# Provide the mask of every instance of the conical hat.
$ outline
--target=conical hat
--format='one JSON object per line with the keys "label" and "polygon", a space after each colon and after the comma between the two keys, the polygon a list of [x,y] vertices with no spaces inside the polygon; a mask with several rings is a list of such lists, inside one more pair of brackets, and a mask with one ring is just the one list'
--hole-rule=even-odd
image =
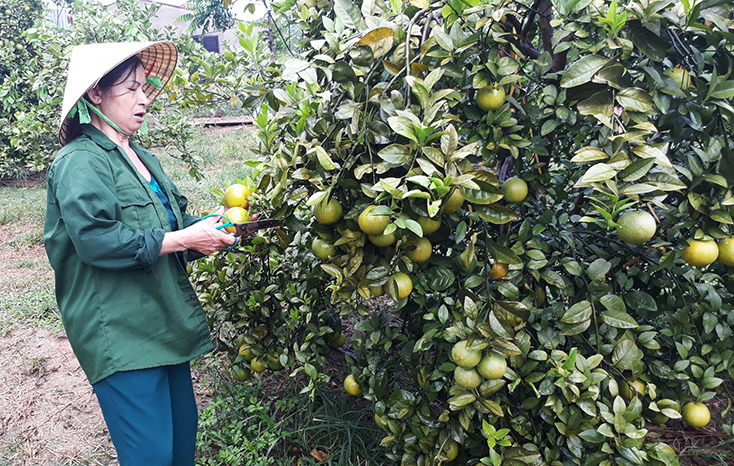
{"label": "conical hat", "polygon": [[[72,109],[84,94],[96,85],[100,79],[117,66],[134,55],[139,56],[146,71],[150,70],[149,75],[160,77],[163,87],[167,83],[175,70],[177,59],[177,51],[174,44],[168,40],[158,42],[138,42],[104,43],[87,44],[75,46],[72,51],[62,107],[59,135],[59,140],[62,145],[68,144],[68,133],[71,121],[67,118]],[[147,98],[152,102],[162,90],[149,84],[146,88]]]}

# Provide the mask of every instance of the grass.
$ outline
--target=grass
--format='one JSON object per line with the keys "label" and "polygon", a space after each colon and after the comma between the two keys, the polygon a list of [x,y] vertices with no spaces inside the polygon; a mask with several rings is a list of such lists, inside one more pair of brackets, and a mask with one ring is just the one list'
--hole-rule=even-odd
{"label": "grass", "polygon": [[[350,397],[340,390],[321,390],[314,400],[301,396],[289,380],[286,371],[279,372],[252,385],[233,382],[219,370],[226,371],[226,361],[215,355],[204,361],[194,361],[194,367],[202,374],[204,383],[214,388],[214,398],[201,414],[198,447],[198,466],[237,464],[260,465],[304,465],[377,466],[388,464],[378,443],[383,434],[376,429],[368,403],[360,398]],[[38,179],[34,187],[0,187],[0,254],[14,252],[0,267],[24,272],[14,274],[24,278],[9,280],[0,274],[0,335],[19,327],[48,329],[58,335],[64,335],[54,295],[52,273],[41,247],[46,198],[45,182]],[[169,176],[189,200],[190,211],[196,213],[215,209],[222,202],[212,191],[216,189],[223,190],[230,184],[251,175],[251,169],[241,162],[255,157],[251,149],[255,137],[249,129],[225,133],[199,131],[189,148],[197,157],[204,176],[200,181],[189,176],[187,163],[160,150],[155,150]],[[326,458],[320,463],[309,454],[313,451],[326,453]],[[0,452],[0,466],[6,464]],[[278,385],[279,390],[273,390],[271,385]]]}

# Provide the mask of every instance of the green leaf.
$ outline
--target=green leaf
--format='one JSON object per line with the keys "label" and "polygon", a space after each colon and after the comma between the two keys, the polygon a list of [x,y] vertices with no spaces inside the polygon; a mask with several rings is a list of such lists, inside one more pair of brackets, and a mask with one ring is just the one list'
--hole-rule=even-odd
{"label": "green leaf", "polygon": [[333,9],[338,19],[347,27],[353,29],[364,29],[366,26],[365,21],[359,8],[350,0],[335,0]]}
{"label": "green leaf", "polygon": [[623,107],[629,110],[645,113],[653,109],[653,102],[651,96],[647,92],[639,88],[633,87],[623,89],[617,93],[616,98],[617,102]]}
{"label": "green leaf", "polygon": [[611,295],[606,295],[601,298],[600,301],[605,308],[610,311],[617,312],[622,312],[626,313],[626,307],[623,300],[619,296],[609,294]]}
{"label": "green leaf", "polygon": [[644,55],[656,62],[662,62],[665,57],[665,53],[669,46],[667,42],[647,28],[641,25],[640,21],[631,21],[629,29],[630,39],[636,47],[640,49]]}
{"label": "green leaf", "polygon": [[600,160],[605,160],[609,158],[608,154],[602,150],[596,147],[590,146],[586,146],[576,151],[574,156],[571,160],[571,162],[578,163],[588,162]]}
{"label": "green leaf", "polygon": [[411,154],[411,150],[408,146],[401,144],[391,144],[378,152],[378,156],[387,163],[399,165],[409,162]]}
{"label": "green leaf", "polygon": [[598,164],[591,166],[575,185],[577,187],[584,187],[596,182],[605,181],[610,179],[616,176],[617,172],[613,167],[604,163],[598,163]]}
{"label": "green leaf", "polygon": [[591,303],[586,300],[575,304],[570,308],[566,312],[561,318],[560,321],[567,324],[577,324],[591,319],[592,311]]}
{"label": "green leaf", "polygon": [[594,94],[577,105],[577,110],[583,115],[601,115],[609,117],[613,115],[614,109],[612,93],[607,91],[601,91]]}
{"label": "green leaf", "polygon": [[494,203],[486,205],[476,205],[475,209],[480,218],[494,224],[504,224],[518,219],[517,213],[507,207]]}
{"label": "green leaf", "polygon": [[621,370],[632,370],[636,361],[639,359],[639,350],[633,341],[625,339],[617,344],[612,353],[612,361],[615,366]]}
{"label": "green leaf", "polygon": [[615,328],[625,329],[638,328],[639,326],[632,316],[627,313],[623,311],[606,311],[601,313],[601,320],[608,325]]}
{"label": "green leaf", "polygon": [[429,286],[436,291],[443,291],[449,288],[454,282],[456,277],[450,268],[445,267],[433,267],[426,272],[426,276]]}
{"label": "green leaf", "polygon": [[322,167],[326,170],[336,170],[337,166],[331,159],[329,155],[324,148],[320,146],[315,147],[318,160]]}
{"label": "green leaf", "polygon": [[637,181],[648,173],[649,169],[654,165],[656,159],[650,158],[646,159],[641,159],[634,162],[625,168],[618,176],[624,181],[629,182]]}
{"label": "green leaf", "polygon": [[491,239],[487,239],[486,244],[489,255],[496,261],[501,262],[507,264],[520,264],[523,262],[521,260],[514,251],[507,247],[497,243]]}
{"label": "green leaf", "polygon": [[598,55],[588,55],[573,63],[566,69],[561,80],[561,87],[565,88],[569,88],[581,85],[590,82],[595,73],[601,69],[608,61],[608,58]]}

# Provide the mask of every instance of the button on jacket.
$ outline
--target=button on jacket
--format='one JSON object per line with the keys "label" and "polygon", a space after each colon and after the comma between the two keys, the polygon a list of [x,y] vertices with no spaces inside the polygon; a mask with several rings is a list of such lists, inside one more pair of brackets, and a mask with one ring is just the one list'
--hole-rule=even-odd
{"label": "button on jacket", "polygon": [[[47,174],[48,189],[47,212],[44,230],[44,244],[56,278],[56,295],[65,330],[74,351],[91,385],[116,372],[177,364],[188,361],[212,349],[206,317],[186,274],[185,264],[190,252],[159,256],[164,234],[171,229],[168,213],[156,195],[119,146],[92,125],[85,125],[81,135],[61,149]],[[131,143],[133,149],[155,177],[167,196],[178,224],[184,228],[199,220],[186,213],[187,200],[165,174],[158,159],[151,153]]]}

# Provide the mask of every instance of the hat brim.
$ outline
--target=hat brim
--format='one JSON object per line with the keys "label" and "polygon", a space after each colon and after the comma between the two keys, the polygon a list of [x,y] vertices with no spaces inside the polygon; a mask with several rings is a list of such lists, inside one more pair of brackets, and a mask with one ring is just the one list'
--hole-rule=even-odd
{"label": "hat brim", "polygon": [[87,44],[76,46],[72,51],[62,107],[59,135],[59,141],[62,146],[70,142],[70,129],[75,122],[68,118],[70,112],[82,96],[97,84],[102,77],[129,58],[135,55],[139,56],[146,71],[153,76],[158,76],[161,80],[161,89],[150,85],[145,88],[146,95],[151,102],[155,100],[174,73],[178,55],[175,45],[169,41],[158,42],[132,42]]}

